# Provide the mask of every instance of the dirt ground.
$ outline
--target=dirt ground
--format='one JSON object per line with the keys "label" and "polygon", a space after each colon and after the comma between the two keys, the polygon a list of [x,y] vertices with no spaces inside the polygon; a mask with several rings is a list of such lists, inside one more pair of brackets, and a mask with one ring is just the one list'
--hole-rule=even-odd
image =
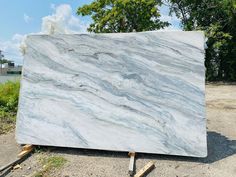
{"label": "dirt ground", "polygon": [[[236,177],[236,85],[225,85],[207,84],[206,89],[207,119],[208,143],[208,157],[203,159],[195,158],[160,155],[142,154],[138,154],[136,161],[136,172],[151,160],[155,161],[156,168],[150,173],[146,177]],[[46,152],[35,152],[26,160],[21,165],[21,169],[14,170],[7,174],[2,176],[16,177],[25,176],[34,176],[35,172],[36,172],[43,168],[38,159],[43,156],[55,155],[64,157],[67,161],[65,165],[59,169],[51,171],[47,176],[60,177],[85,177],[89,176],[94,177],[123,177],[128,176],[128,171],[129,159],[126,153],[111,152],[90,150],[86,150],[66,148],[49,148]],[[0,166],[14,159],[21,148],[15,143],[14,136],[14,132],[0,136]]]}

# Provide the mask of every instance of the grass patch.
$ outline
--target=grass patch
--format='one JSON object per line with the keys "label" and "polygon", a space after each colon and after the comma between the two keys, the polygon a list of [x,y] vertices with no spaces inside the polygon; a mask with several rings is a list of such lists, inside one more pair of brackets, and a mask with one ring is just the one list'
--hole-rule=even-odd
{"label": "grass patch", "polygon": [[1,84],[0,85],[0,135],[8,132],[12,130],[15,126],[16,116],[18,104],[19,92],[20,87],[20,83],[19,81],[11,82],[13,81],[8,81],[8,82]]}
{"label": "grass patch", "polygon": [[50,172],[57,169],[60,169],[67,161],[64,157],[60,156],[49,156],[51,157],[46,157],[39,159],[40,162],[43,167],[43,169],[35,174],[34,176],[37,177],[47,177]]}
{"label": "grass patch", "polygon": [[13,129],[14,129],[15,125],[16,118],[16,114],[12,113],[6,112],[0,109],[0,135],[3,134],[7,133]]}

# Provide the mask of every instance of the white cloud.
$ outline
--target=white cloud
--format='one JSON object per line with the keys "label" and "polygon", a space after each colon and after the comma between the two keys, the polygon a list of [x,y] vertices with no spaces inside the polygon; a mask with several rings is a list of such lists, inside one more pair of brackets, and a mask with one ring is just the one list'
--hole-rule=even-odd
{"label": "white cloud", "polygon": [[3,50],[3,54],[4,54],[6,59],[13,60],[17,65],[22,64],[22,55],[21,55],[19,47],[20,47],[22,40],[24,37],[25,36],[18,34],[16,34],[12,37],[13,38],[7,41],[0,41],[0,49]]}
{"label": "white cloud", "polygon": [[160,19],[163,21],[169,21],[167,22],[172,23],[178,21],[179,22],[180,21],[175,15],[173,16],[165,15],[161,15]]}
{"label": "white cloud", "polygon": [[25,13],[23,17],[25,22],[28,23],[32,20],[32,18],[26,14]]}
{"label": "white cloud", "polygon": [[[42,18],[41,31],[34,33],[35,34],[56,34],[60,33],[61,34],[82,33],[86,33],[86,30],[89,25],[88,22],[83,22],[85,21],[80,20],[80,18],[74,15],[73,14],[71,6],[67,4],[62,4],[58,6],[54,5],[56,4],[51,4],[50,6],[53,11],[54,12],[50,15],[46,16]],[[6,58],[13,60],[18,64],[22,64],[22,58],[19,47],[22,46],[22,41],[24,41],[26,35],[16,34],[10,40],[6,41],[0,41],[0,49],[4,51]],[[161,6],[163,7],[160,7],[161,16],[161,20],[170,22],[172,25],[162,30],[181,30],[180,26],[179,28],[180,21],[176,16],[170,17],[168,13],[169,11],[168,7],[167,7]],[[24,14],[24,19],[26,23],[29,23],[32,19],[31,17],[26,14]]]}
{"label": "white cloud", "polygon": [[54,11],[52,15],[46,16],[42,18],[42,22],[41,33],[48,34],[62,34],[81,33],[85,33],[88,26],[88,23],[86,23],[82,21],[76,16],[73,15],[71,6],[67,4],[63,4],[56,7],[54,6],[56,5],[51,4],[51,7]]}
{"label": "white cloud", "polygon": [[24,35],[19,34],[15,34],[12,38],[13,41],[22,41],[24,39]]}
{"label": "white cloud", "polygon": [[179,25],[180,25],[180,21],[175,15],[173,16],[163,15],[159,18],[163,21],[166,21],[170,23],[170,26],[166,27],[163,29],[160,30],[162,31],[178,31],[182,30]]}
{"label": "white cloud", "polygon": [[180,26],[180,19],[177,18],[175,14],[172,14],[172,16],[169,15],[169,7],[164,5],[159,8],[160,10],[161,15],[160,19],[163,21],[166,21],[170,23],[171,25],[167,27],[166,27],[163,29],[161,30],[182,30]]}
{"label": "white cloud", "polygon": [[[73,15],[71,6],[67,4],[64,4],[57,6],[55,4],[51,4],[50,6],[53,11],[54,12],[50,15],[46,16],[42,18],[41,31],[30,34],[61,34],[82,33],[86,33],[86,30],[89,24],[80,20],[77,16]],[[27,35],[15,34],[10,40],[6,41],[0,41],[0,49],[3,50],[3,54],[5,55],[5,58],[15,61],[16,64],[22,64],[23,60],[22,58],[21,49],[19,49],[23,46],[24,48],[24,41]],[[24,14],[24,20],[27,24],[28,23],[32,20],[32,18],[26,14]]]}

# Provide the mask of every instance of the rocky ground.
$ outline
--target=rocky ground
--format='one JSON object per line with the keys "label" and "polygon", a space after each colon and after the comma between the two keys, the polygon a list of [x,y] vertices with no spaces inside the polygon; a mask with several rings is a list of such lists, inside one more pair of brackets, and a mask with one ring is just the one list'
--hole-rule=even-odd
{"label": "rocky ground", "polygon": [[[136,161],[136,172],[147,163],[152,160],[155,161],[156,168],[146,176],[151,177],[236,177],[236,85],[208,84],[206,88],[207,120],[208,140],[208,157],[204,159],[183,157],[159,155],[142,154],[138,154]],[[63,177],[85,177],[89,176],[94,177],[123,177],[128,176],[128,170],[129,160],[127,153],[109,152],[103,151],[87,150],[64,148],[41,148],[36,150],[33,154],[22,163],[20,164],[20,168],[13,170],[1,176],[15,177],[26,176],[34,176],[38,177],[42,176]],[[14,133],[12,132],[8,134],[0,136],[0,166],[4,165],[15,158],[20,149],[14,139]]]}

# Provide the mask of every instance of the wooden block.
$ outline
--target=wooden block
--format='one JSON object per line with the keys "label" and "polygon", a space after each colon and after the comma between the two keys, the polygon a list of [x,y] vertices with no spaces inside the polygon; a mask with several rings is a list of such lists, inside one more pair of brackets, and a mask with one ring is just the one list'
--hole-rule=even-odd
{"label": "wooden block", "polygon": [[33,148],[33,145],[26,144],[28,145],[23,146],[22,151],[28,150]]}
{"label": "wooden block", "polygon": [[13,168],[11,167],[18,163],[20,163],[23,159],[23,157],[30,153],[33,149],[35,147],[32,145],[25,145],[22,149],[22,151],[18,154],[17,159],[16,159],[13,161],[1,167],[0,168],[0,172],[3,171],[8,168]]}
{"label": "wooden block", "polygon": [[155,166],[155,164],[154,166],[155,162],[151,161],[145,165],[139,172],[134,175],[134,177],[141,177],[145,175],[146,173],[151,171]]}
{"label": "wooden block", "polygon": [[135,152],[130,152],[129,151],[128,156],[132,157],[130,156],[135,156]]}
{"label": "wooden block", "polygon": [[128,154],[130,157],[129,170],[129,174],[132,175],[133,175],[134,171],[134,164],[135,156],[135,152],[129,152]]}
{"label": "wooden block", "polygon": [[25,145],[22,149],[22,151],[18,154],[18,158],[20,158],[30,153],[33,149],[33,145]]}

